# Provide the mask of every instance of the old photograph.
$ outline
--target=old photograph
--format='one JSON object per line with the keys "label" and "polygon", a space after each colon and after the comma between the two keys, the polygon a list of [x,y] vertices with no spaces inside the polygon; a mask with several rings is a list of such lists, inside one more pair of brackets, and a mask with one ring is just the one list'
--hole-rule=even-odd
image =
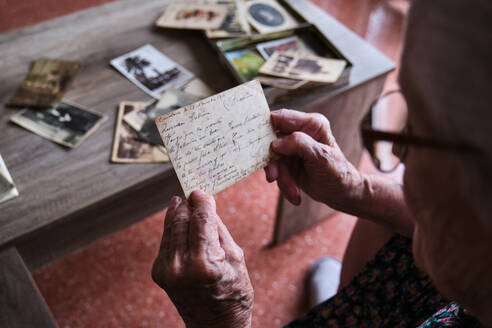
{"label": "old photograph", "polygon": [[342,73],[347,63],[345,60],[323,58],[304,52],[296,51],[298,52],[284,52],[286,53],[275,52],[260,69],[260,72],[264,74],[294,79],[311,81],[316,82],[332,83],[336,82]]}
{"label": "old photograph", "polygon": [[257,76],[254,78],[264,85],[267,85],[282,89],[293,90],[297,89],[309,83],[309,81],[284,78],[271,76],[261,75],[261,74]]}
{"label": "old photograph", "polygon": [[111,157],[111,161],[117,163],[160,163],[169,161],[166,150],[160,146],[155,146],[145,142],[140,141],[137,132],[128,125],[123,119],[124,116],[134,111],[139,111],[144,109],[147,103],[141,102],[121,102],[119,106],[117,115],[115,133],[114,137]]}
{"label": "old photograph", "polygon": [[296,20],[275,0],[253,0],[247,2],[247,17],[252,26],[260,33],[270,33],[294,28],[298,25]]}
{"label": "old photograph", "polygon": [[71,62],[45,58],[41,58],[31,63],[30,70],[22,83],[14,95],[9,101],[8,105],[19,107],[42,107],[44,108],[56,105],[68,89],[80,68],[80,64],[76,62]]}
{"label": "old photograph", "polygon": [[264,58],[260,55],[257,51],[248,49],[243,49],[225,53],[226,58],[231,64],[234,68],[240,77],[243,82],[249,81],[256,77],[260,68],[265,62]]}
{"label": "old photograph", "polygon": [[244,0],[237,0],[233,1],[219,1],[216,3],[227,5],[228,11],[226,16],[223,22],[218,29],[208,30],[206,32],[207,37],[212,38],[242,37],[250,35],[251,29],[246,17],[246,5]]}
{"label": "old photograph", "polygon": [[18,196],[19,194],[12,177],[9,172],[2,156],[0,154],[0,203],[5,202],[13,198]]}
{"label": "old photograph", "polygon": [[265,60],[269,59],[271,55],[277,51],[279,52],[294,51],[302,50],[304,51],[308,51],[307,46],[296,36],[289,37],[271,41],[261,43],[257,45],[257,48],[260,53],[265,59]]}
{"label": "old photograph", "polygon": [[94,132],[101,123],[105,121],[106,117],[102,115],[88,111],[87,109],[73,103],[61,102],[56,106],[46,109],[41,110],[28,108],[13,116],[9,119],[15,123],[32,132],[52,141],[71,148],[75,148],[93,132]]}
{"label": "old photograph", "polygon": [[159,98],[163,91],[171,87],[178,88],[189,82],[193,78],[193,74],[167,57],[151,45],[145,45],[135,50],[110,61],[111,65],[117,69],[122,74],[148,94],[155,98]]}
{"label": "old photograph", "polygon": [[169,4],[162,15],[155,24],[159,27],[168,28],[191,29],[201,29],[205,30],[212,29],[218,29],[225,20],[228,13],[228,6],[225,4],[220,4],[216,3],[212,4],[177,2]]}

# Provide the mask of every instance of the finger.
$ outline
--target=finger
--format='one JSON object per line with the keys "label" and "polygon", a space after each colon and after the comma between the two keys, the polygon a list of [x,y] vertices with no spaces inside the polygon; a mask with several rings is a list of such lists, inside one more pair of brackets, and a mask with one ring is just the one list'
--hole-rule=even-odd
{"label": "finger", "polygon": [[190,220],[192,213],[188,202],[185,199],[176,209],[171,221],[171,233],[169,249],[171,258],[182,259],[186,256],[188,248],[188,233]]}
{"label": "finger", "polygon": [[175,212],[179,205],[181,204],[182,200],[181,198],[177,196],[173,196],[170,202],[170,204],[167,210],[164,222],[164,227],[163,236],[161,242],[160,248],[161,252],[169,243],[171,238],[171,223],[175,214]]}
{"label": "finger", "polygon": [[274,140],[271,145],[273,151],[278,154],[288,156],[296,156],[301,158],[305,160],[309,160],[314,158],[318,144],[315,140],[306,134],[302,132],[294,132],[287,136]]}
{"label": "finger", "polygon": [[296,131],[303,132],[310,136],[317,141],[319,141],[330,145],[333,140],[330,126],[328,119],[324,115],[317,113],[307,113],[299,111],[284,109],[271,112],[272,124],[280,133],[286,135]]}
{"label": "finger", "polygon": [[217,222],[219,239],[221,246],[225,253],[225,255],[228,260],[232,260],[238,262],[242,262],[244,258],[243,252],[241,248],[237,245],[229,231],[219,216],[217,216]]}
{"label": "finger", "polygon": [[277,181],[279,188],[286,199],[290,202],[295,205],[299,205],[301,203],[300,190],[296,182],[295,178],[292,174],[286,161],[279,162],[279,176]]}
{"label": "finger", "polygon": [[189,233],[190,251],[194,256],[200,256],[205,254],[210,255],[219,254],[220,245],[218,233],[216,207],[214,198],[200,190],[195,190],[190,196],[190,200],[192,204],[193,211],[191,220]]}
{"label": "finger", "polygon": [[265,172],[267,181],[270,183],[274,181],[278,178],[278,165],[276,162],[272,162],[265,167]]}

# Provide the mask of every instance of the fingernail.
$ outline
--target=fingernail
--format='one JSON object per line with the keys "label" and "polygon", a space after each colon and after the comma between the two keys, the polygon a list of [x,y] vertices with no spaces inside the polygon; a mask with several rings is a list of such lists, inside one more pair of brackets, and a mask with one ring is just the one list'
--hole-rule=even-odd
{"label": "fingernail", "polygon": [[178,196],[173,196],[171,200],[171,204],[174,208],[175,207],[181,203],[181,198]]}

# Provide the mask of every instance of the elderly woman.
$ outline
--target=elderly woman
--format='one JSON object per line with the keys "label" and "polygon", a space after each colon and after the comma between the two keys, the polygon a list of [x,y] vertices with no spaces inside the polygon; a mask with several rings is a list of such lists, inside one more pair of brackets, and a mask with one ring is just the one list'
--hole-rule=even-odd
{"label": "elderly woman", "polygon": [[[492,2],[485,0],[468,1],[450,0],[414,0],[411,6],[400,75],[400,85],[408,106],[408,128],[401,134],[368,131],[365,136],[368,145],[377,140],[390,140],[403,151],[405,168],[403,186],[383,178],[361,174],[345,158],[331,133],[329,123],[322,115],[286,110],[272,112],[272,121],[281,136],[272,143],[272,150],[281,156],[279,161],[266,167],[267,179],[276,182],[288,200],[295,204],[301,203],[300,190],[331,207],[360,217],[343,263],[341,287],[337,295],[314,308],[304,317],[292,323],[292,327],[349,326],[492,326],[492,198],[490,105],[492,80],[490,53],[492,42]],[[253,292],[241,249],[237,246],[216,212],[213,198],[196,190],[187,201],[174,196],[166,216],[163,243],[153,268],[153,279],[167,292],[188,327],[250,327],[253,302]]]}

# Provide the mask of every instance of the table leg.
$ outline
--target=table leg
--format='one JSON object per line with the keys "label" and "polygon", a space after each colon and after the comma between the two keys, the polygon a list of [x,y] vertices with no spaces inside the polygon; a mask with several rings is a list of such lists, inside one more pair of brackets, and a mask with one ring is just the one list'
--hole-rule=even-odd
{"label": "table leg", "polygon": [[24,328],[28,327],[47,328],[53,328],[58,327],[45,301],[41,295],[30,273],[27,269],[21,257],[15,248],[10,248],[0,252],[0,326],[6,328]]}

